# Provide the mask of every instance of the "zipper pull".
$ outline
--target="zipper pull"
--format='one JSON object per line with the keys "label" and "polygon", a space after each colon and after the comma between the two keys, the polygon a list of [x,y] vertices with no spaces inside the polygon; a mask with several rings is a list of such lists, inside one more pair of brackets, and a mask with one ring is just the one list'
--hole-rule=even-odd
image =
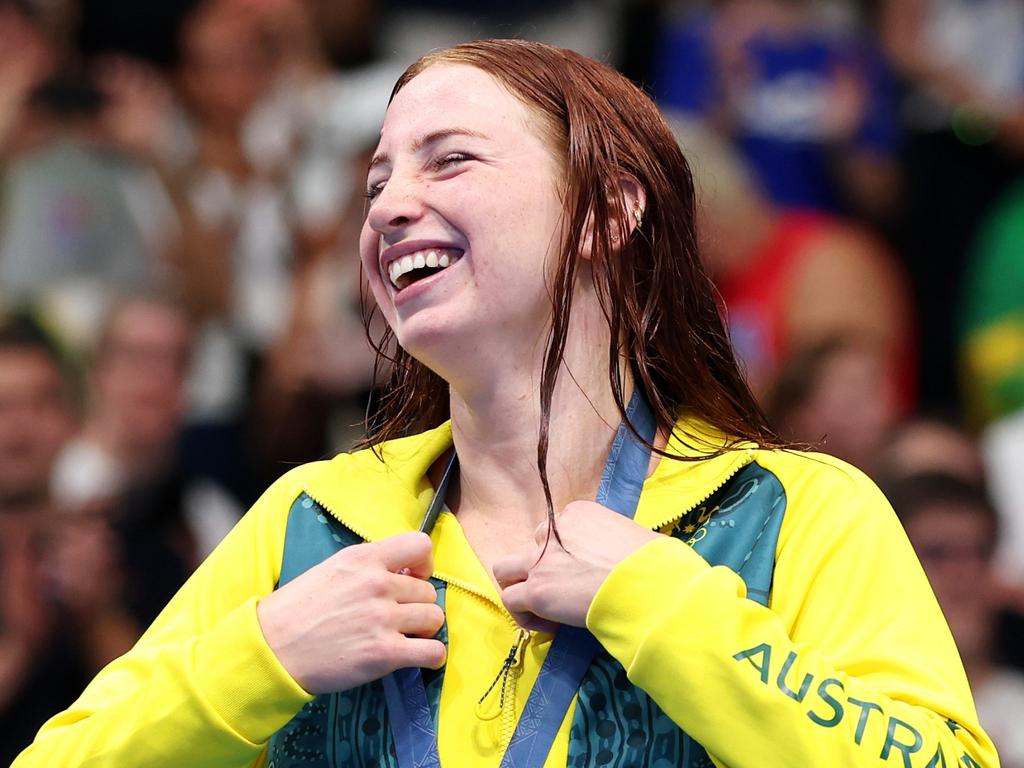
{"label": "zipper pull", "polygon": [[[524,652],[531,636],[527,630],[518,627],[516,637],[496,676],[477,703],[475,709],[477,717],[483,720],[491,720],[499,716],[504,708],[506,691],[509,677],[514,669],[522,664]],[[501,683],[497,709],[487,709],[484,704],[492,692],[497,687],[499,680]]]}

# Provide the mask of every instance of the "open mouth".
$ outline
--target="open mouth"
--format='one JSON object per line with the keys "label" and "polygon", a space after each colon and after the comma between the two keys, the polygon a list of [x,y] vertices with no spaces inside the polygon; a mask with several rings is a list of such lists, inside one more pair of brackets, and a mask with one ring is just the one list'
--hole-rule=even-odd
{"label": "open mouth", "polygon": [[451,266],[461,258],[463,253],[461,250],[452,248],[427,248],[406,255],[391,262],[387,269],[391,281],[397,290],[401,290],[410,285],[437,273]]}

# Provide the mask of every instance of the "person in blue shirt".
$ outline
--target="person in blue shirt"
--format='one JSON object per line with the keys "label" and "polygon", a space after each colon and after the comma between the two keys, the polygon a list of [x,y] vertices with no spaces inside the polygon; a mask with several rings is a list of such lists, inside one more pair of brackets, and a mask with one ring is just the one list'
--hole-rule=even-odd
{"label": "person in blue shirt", "polygon": [[884,219],[894,200],[896,184],[897,121],[892,107],[890,78],[877,51],[845,25],[818,23],[802,0],[722,0],[709,8],[686,16],[667,29],[659,45],[653,75],[653,90],[662,108],[714,126],[729,135],[754,170],[765,193],[779,206],[861,214],[872,220]]}

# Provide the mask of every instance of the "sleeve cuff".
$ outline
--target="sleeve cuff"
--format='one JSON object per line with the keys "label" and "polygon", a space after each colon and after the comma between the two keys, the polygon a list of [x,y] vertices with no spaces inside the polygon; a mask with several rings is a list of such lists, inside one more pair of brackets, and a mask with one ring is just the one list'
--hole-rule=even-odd
{"label": "sleeve cuff", "polygon": [[626,670],[630,670],[646,638],[672,615],[691,582],[711,567],[688,544],[675,538],[664,536],[649,542],[614,567],[599,589],[588,611],[586,625],[602,645]]}
{"label": "sleeve cuff", "polygon": [[209,704],[234,731],[254,745],[262,743],[294,717],[297,711],[313,697],[298,685],[283,667],[265,640],[257,616],[256,605],[259,598],[253,597],[225,616],[215,631],[203,637],[196,648],[195,670]]}

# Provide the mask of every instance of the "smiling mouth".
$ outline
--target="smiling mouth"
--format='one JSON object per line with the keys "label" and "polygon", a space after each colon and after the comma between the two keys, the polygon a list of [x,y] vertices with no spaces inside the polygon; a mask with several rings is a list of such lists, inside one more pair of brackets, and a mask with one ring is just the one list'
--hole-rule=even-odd
{"label": "smiling mouth", "polygon": [[391,262],[387,269],[391,282],[395,288],[399,290],[439,272],[451,266],[461,259],[463,251],[452,248],[426,248],[406,255]]}

